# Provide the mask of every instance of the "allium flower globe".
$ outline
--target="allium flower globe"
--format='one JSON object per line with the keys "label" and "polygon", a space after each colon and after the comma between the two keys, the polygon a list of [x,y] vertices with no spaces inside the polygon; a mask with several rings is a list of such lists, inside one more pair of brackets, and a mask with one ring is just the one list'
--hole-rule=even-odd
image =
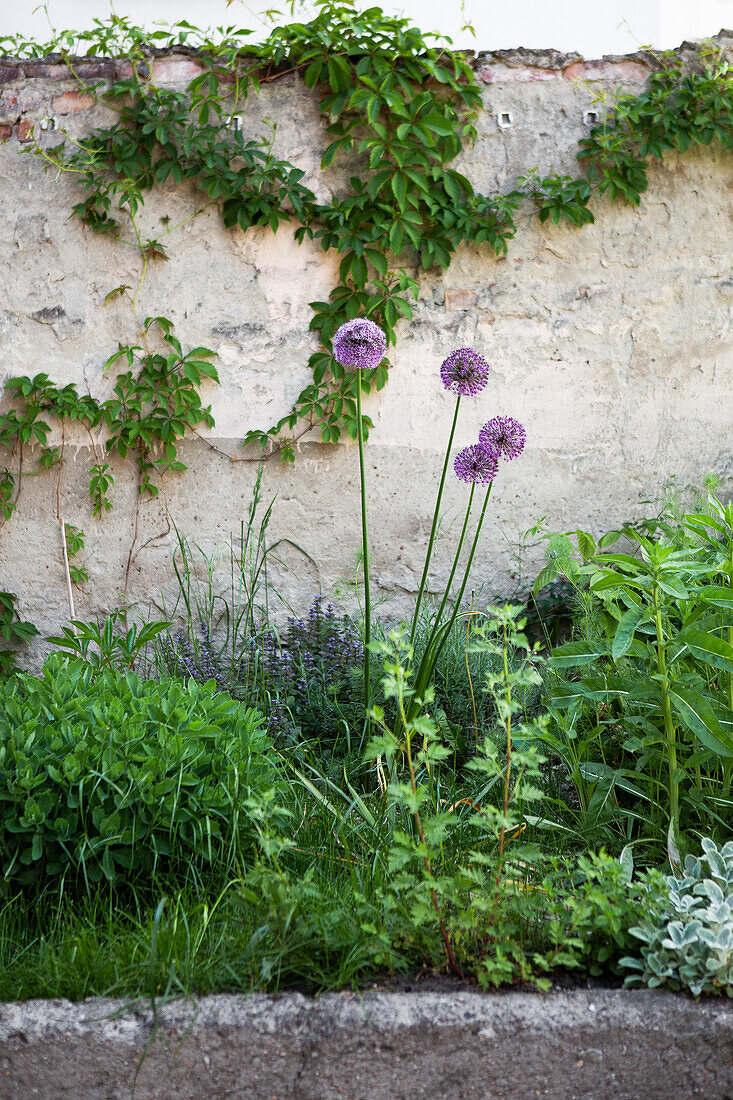
{"label": "allium flower globe", "polygon": [[493,481],[498,471],[498,465],[499,455],[496,449],[483,443],[477,443],[464,448],[456,457],[454,461],[454,471],[457,478],[462,481],[475,484],[488,484]]}
{"label": "allium flower globe", "polygon": [[355,370],[375,368],[381,361],[387,350],[387,337],[380,327],[366,318],[357,318],[340,325],[333,338],[333,355],[341,365]]}
{"label": "allium flower globe", "polygon": [[451,353],[442,364],[441,371],[441,377],[444,387],[448,390],[460,396],[474,396],[482,390],[487,383],[490,369],[489,365],[484,358],[471,348],[463,347]]}
{"label": "allium flower globe", "polygon": [[517,457],[523,450],[526,439],[526,433],[524,427],[514,418],[507,416],[497,416],[487,422],[479,432],[479,442],[494,448],[506,460],[511,460]]}

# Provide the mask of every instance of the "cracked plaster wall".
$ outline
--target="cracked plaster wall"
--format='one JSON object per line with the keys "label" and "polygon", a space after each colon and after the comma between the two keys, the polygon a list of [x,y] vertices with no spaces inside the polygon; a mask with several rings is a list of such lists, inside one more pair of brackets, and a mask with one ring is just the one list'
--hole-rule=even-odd
{"label": "cracked plaster wall", "polygon": [[[520,535],[544,515],[552,529],[583,527],[598,534],[627,518],[647,512],[667,481],[694,485],[711,469],[732,485],[731,412],[733,405],[733,157],[708,147],[667,157],[650,170],[650,188],[637,209],[596,199],[596,223],[580,230],[525,217],[504,261],[484,247],[462,247],[447,272],[422,275],[414,322],[402,325],[388,388],[364,403],[375,424],[368,447],[369,498],[374,578],[391,616],[406,612],[416,590],[453,403],[439,385],[437,370],[446,354],[459,345],[475,345],[493,365],[492,381],[478,400],[465,402],[456,444],[471,443],[484,420],[500,412],[515,415],[527,425],[528,445],[521,459],[502,468],[473,578],[487,595],[516,591]],[[172,522],[210,553],[241,525],[257,471],[239,444],[247,428],[268,425],[285,413],[309,377],[306,364],[317,343],[308,331],[310,300],[327,297],[335,277],[336,262],[309,243],[297,247],[290,231],[226,230],[212,210],[170,235],[170,262],[152,265],[140,294],[139,313],[170,316],[185,346],[204,344],[218,351],[222,386],[206,390],[217,423],[209,442],[241,460],[231,463],[196,440],[182,448],[189,471],[163,478],[160,498],[142,500],[128,599],[142,607],[174,598]],[[135,251],[90,232],[68,214],[79,193],[26,152],[29,124],[50,117],[78,138],[109,115],[77,91],[63,65],[0,62],[0,334],[0,378],[42,371],[105,399],[114,383],[102,366],[119,341],[135,342],[135,322],[125,301],[102,302],[111,288],[140,281]],[[526,169],[576,171],[575,149],[600,94],[620,85],[639,88],[651,64],[645,55],[592,62],[554,52],[514,51],[475,57],[487,109],[478,119],[479,138],[458,165],[482,191],[508,187]],[[264,474],[265,497],[277,494],[270,534],[295,539],[310,557],[287,550],[273,576],[284,597],[302,609],[319,586],[328,593],[352,578],[359,539],[357,449],[303,441],[293,468],[269,461]],[[18,511],[0,532],[0,587],[17,593],[20,613],[51,633],[68,617],[56,508],[57,475],[36,473],[29,455]],[[66,435],[66,460],[58,490],[65,519],[87,532],[81,561],[91,578],[76,595],[76,614],[87,617],[120,604],[134,520],[134,464],[113,459],[115,511],[95,521],[87,495],[89,440],[71,428]],[[338,172],[318,169],[325,139],[313,96],[292,76],[270,85],[246,106],[244,128],[255,135],[276,120],[275,150],[306,171],[306,182],[322,197],[341,184]],[[189,187],[165,184],[151,197],[140,220],[155,235],[164,216],[175,224],[196,210],[201,198]],[[184,84],[197,69],[195,58],[166,56],[155,61],[157,79]],[[432,575],[435,586],[447,577],[452,539],[441,542]],[[466,491],[451,483],[446,502],[448,519],[459,515]],[[542,554],[536,548],[523,562],[530,580]],[[496,118],[507,111],[512,125],[501,129]],[[102,62],[97,75],[110,75],[110,62]]]}

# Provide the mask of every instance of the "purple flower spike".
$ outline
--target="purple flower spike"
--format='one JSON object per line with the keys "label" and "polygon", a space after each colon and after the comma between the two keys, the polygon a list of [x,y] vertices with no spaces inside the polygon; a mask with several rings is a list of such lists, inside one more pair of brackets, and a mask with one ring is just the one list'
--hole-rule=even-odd
{"label": "purple flower spike", "polygon": [[489,365],[482,356],[473,349],[464,347],[456,350],[447,357],[441,368],[441,378],[445,388],[460,396],[474,396],[480,392],[487,383],[490,369]]}
{"label": "purple flower spike", "polygon": [[496,449],[499,454],[506,460],[511,460],[517,457],[523,450],[526,439],[526,433],[524,427],[514,418],[507,416],[497,416],[485,424],[479,433],[479,441]]}
{"label": "purple flower spike", "polygon": [[338,328],[333,338],[333,355],[341,365],[355,369],[368,369],[376,367],[384,357],[387,347],[387,339],[385,333],[373,322],[364,318],[358,318],[347,322]]}
{"label": "purple flower spike", "polygon": [[498,471],[499,452],[494,448],[483,443],[477,443],[464,448],[456,457],[454,463],[454,471],[457,478],[463,482],[478,484],[488,484],[494,479]]}

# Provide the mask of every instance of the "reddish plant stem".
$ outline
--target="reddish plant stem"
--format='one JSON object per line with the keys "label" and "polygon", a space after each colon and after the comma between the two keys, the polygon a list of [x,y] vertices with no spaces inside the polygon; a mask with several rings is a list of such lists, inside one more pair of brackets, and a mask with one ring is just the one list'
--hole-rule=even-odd
{"label": "reddish plant stem", "polygon": [[[435,889],[431,886],[430,891],[433,906],[435,910],[444,944],[449,965],[452,970],[460,979],[465,980],[465,975],[455,958],[449,936],[443,920],[442,914]],[[406,737],[406,751],[413,795],[417,794],[415,775],[411,752],[411,737],[408,730]],[[416,808],[413,814],[421,844],[425,847],[425,836],[418,808]],[[431,865],[427,853],[423,857],[423,862],[428,875],[432,877]]]}

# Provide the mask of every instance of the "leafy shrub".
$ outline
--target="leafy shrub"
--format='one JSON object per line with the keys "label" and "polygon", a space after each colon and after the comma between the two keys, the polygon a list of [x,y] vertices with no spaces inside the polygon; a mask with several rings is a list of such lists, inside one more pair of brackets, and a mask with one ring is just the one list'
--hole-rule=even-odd
{"label": "leafy shrub", "polygon": [[145,880],[163,872],[186,878],[232,866],[244,854],[250,829],[241,808],[252,790],[274,781],[273,767],[264,755],[269,745],[259,714],[209,686],[167,679],[146,682],[133,672],[98,671],[84,663],[55,654],[46,661],[41,678],[21,673],[8,680],[0,705],[0,853],[4,878],[20,884],[65,880],[93,883],[104,879],[119,885]]}
{"label": "leafy shrub", "polygon": [[[426,772],[417,773],[426,750],[416,747],[416,791],[425,845],[409,824],[410,783],[401,794],[396,782],[378,804],[355,799],[353,789],[343,790],[344,813],[331,803],[335,783],[312,798],[304,785],[305,802],[287,810],[272,802],[260,809],[261,854],[232,895],[235,921],[252,930],[245,965],[259,988],[278,988],[295,980],[314,988],[335,987],[389,970],[433,969],[445,964],[487,988],[528,980],[547,990],[554,970],[593,974],[621,974],[620,960],[635,944],[629,929],[645,917],[663,912],[666,901],[664,877],[656,869],[632,877],[632,865],[604,853],[548,858],[529,845],[518,846],[516,829],[534,762],[526,753],[514,764],[521,788],[513,790],[507,812],[482,802],[480,817],[471,806],[447,806],[428,792]],[[487,777],[501,775],[503,762],[487,746],[474,768],[485,790]],[[308,822],[296,843],[292,838],[293,820],[303,820],[307,806]],[[394,798],[401,799],[406,813],[396,808],[394,828],[389,825]],[[500,855],[502,820],[513,823]],[[438,749],[428,720],[428,753]]]}
{"label": "leafy shrub", "polygon": [[546,939],[552,946],[547,955],[552,965],[585,970],[594,977],[606,972],[622,974],[621,958],[635,943],[632,926],[643,919],[662,914],[666,907],[665,881],[661,872],[653,869],[634,877],[632,862],[613,857],[602,851],[563,859],[553,858],[542,880],[541,898],[533,903],[542,915],[541,939]]}
{"label": "leafy shrub", "polygon": [[640,972],[627,977],[626,984],[640,984],[655,987],[664,985],[676,990],[688,989],[697,996],[704,992],[733,995],[733,840],[718,848],[711,839],[702,840],[703,855],[699,858],[687,855],[682,878],[670,876],[666,878],[668,906],[657,922],[647,919],[630,929],[630,933],[642,941],[641,960],[628,956],[620,960],[624,966]]}
{"label": "leafy shrub", "polygon": [[[408,920],[411,930],[421,935],[425,925],[438,924],[450,969],[460,977],[466,974],[454,950],[456,938],[466,942],[475,936],[477,923],[493,921],[509,844],[526,827],[527,809],[542,797],[535,784],[543,759],[529,742],[536,725],[545,724],[540,717],[535,723],[520,721],[520,692],[540,682],[533,665],[533,653],[521,632],[524,624],[516,607],[489,608],[483,626],[475,631],[474,644],[492,656],[502,655],[501,672],[487,674],[487,690],[492,694],[501,721],[506,753],[504,758],[488,736],[466,767],[479,779],[480,797],[452,799],[452,805],[445,804],[449,786],[442,783],[442,765],[451,754],[430,711],[434,699],[431,685],[420,698],[413,683],[414,651],[405,632],[392,631],[380,646],[384,661],[383,698],[391,707],[373,706],[372,715],[376,732],[367,748],[385,794],[383,805],[388,820],[401,823],[393,830],[388,862],[392,874],[387,892],[399,907],[409,906]],[[509,669],[508,651],[521,654],[515,668]],[[495,788],[498,805],[484,796]],[[512,849],[517,860],[522,854],[521,845]]]}

